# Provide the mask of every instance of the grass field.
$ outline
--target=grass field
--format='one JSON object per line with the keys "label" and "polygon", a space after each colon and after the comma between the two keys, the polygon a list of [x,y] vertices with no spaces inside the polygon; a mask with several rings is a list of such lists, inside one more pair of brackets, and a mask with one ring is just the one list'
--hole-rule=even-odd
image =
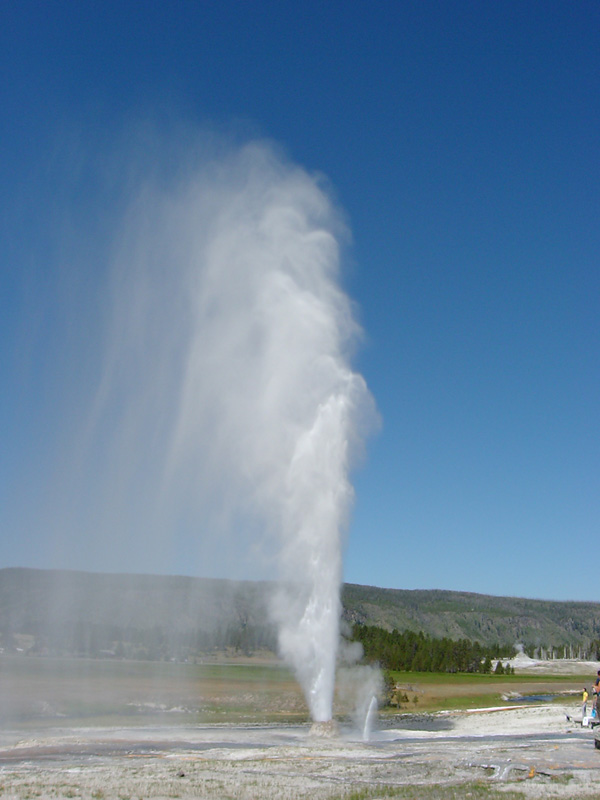
{"label": "grass field", "polygon": [[[184,664],[165,662],[134,662],[110,660],[64,659],[0,656],[0,720],[4,723],[56,724],[57,720],[64,720],[65,724],[138,724],[159,722],[165,724],[231,722],[264,722],[307,721],[308,713],[301,691],[289,669],[277,663]],[[394,673],[400,706],[381,710],[385,714],[490,707],[505,704],[508,695],[566,694],[580,695],[583,684],[582,676],[509,676],[413,673]],[[352,698],[337,696],[336,715],[343,715],[351,710]]]}
{"label": "grass field", "polygon": [[475,707],[493,707],[506,704],[506,697],[553,694],[580,696],[585,682],[583,676],[545,675],[500,675],[417,673],[396,672],[392,675],[400,688],[398,694],[403,698],[399,710],[428,712],[442,710],[456,710]]}
{"label": "grass field", "polygon": [[55,724],[58,718],[70,724],[136,724],[159,721],[163,724],[230,721],[273,721],[306,717],[307,712],[299,687],[288,669],[280,665],[248,664],[182,664],[166,662],[133,662],[129,661],[19,657],[1,657],[0,662],[0,718],[5,722],[47,722]]}

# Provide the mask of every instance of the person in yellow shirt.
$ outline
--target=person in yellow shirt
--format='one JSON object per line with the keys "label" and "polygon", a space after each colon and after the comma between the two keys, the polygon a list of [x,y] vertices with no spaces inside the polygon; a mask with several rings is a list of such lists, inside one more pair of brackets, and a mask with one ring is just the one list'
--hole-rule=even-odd
{"label": "person in yellow shirt", "polygon": [[587,713],[587,705],[588,695],[587,688],[583,688],[582,703],[582,719],[586,717]]}

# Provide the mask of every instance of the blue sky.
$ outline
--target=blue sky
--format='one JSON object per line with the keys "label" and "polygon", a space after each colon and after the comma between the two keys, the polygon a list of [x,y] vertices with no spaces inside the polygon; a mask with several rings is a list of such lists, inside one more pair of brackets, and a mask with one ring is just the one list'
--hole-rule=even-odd
{"label": "blue sky", "polygon": [[[187,132],[197,128],[236,141],[263,136],[278,143],[295,163],[326,176],[353,233],[344,285],[356,303],[365,337],[356,361],[376,400],[383,423],[355,477],[356,501],[346,549],[345,580],[395,588],[435,588],[554,599],[596,600],[595,549],[600,520],[598,408],[600,404],[599,321],[600,104],[598,100],[600,8],[596,3],[312,2],[33,3],[26,0],[1,10],[0,196],[4,210],[0,231],[0,425],[4,434],[0,458],[0,565],[124,570],[122,562],[71,542],[58,550],[30,512],[60,466],[61,433],[80,412],[78,391],[94,378],[82,338],[97,336],[103,264],[111,247],[105,235],[120,209],[111,203],[116,161],[110,158],[146,120],[155,129]],[[167,562],[131,558],[126,569],[204,574],[203,565],[181,553]]]}

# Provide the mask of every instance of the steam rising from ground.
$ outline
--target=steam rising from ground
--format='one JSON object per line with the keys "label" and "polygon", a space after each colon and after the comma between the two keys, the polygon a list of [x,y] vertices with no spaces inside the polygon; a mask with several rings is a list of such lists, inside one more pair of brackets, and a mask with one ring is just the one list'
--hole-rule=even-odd
{"label": "steam rising from ground", "polygon": [[340,610],[339,589],[342,577],[342,542],[353,495],[347,474],[374,410],[363,379],[350,368],[349,359],[358,331],[349,300],[340,287],[340,243],[347,237],[342,220],[319,180],[281,158],[269,145],[253,144],[208,163],[198,160],[182,179],[140,184],[125,218],[113,260],[110,313],[102,377],[80,451],[82,464],[92,448],[107,480],[99,488],[96,510],[106,531],[124,524],[141,527],[148,540],[164,531],[196,526],[199,536],[215,530],[225,546],[228,531],[248,538],[272,563],[282,586],[272,604],[282,654],[296,670],[315,721],[331,719]]}

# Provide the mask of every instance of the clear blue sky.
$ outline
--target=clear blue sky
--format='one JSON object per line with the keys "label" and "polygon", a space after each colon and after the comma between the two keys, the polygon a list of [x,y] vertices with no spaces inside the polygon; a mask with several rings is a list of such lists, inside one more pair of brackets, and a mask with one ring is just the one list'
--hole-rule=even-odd
{"label": "clear blue sky", "polygon": [[[198,126],[242,139],[257,136],[278,141],[294,162],[326,176],[347,216],[354,240],[345,286],[357,304],[366,339],[356,361],[377,401],[383,424],[355,478],[356,502],[345,558],[345,580],[395,588],[435,588],[554,599],[599,600],[595,563],[600,526],[600,336],[600,98],[600,6],[595,2],[229,2],[33,2],[5,3],[0,14],[0,194],[3,211],[0,232],[0,565],[204,573],[185,553],[167,563],[92,557],[74,544],[57,553],[31,512],[53,471],[60,469],[60,432],[79,411],[71,357],[92,332],[104,253],[101,243],[111,178],[101,167],[108,149],[142,119],[163,127]],[[97,236],[75,277],[67,265],[72,251],[83,252],[78,225]],[[81,386],[93,378],[80,363]]]}

